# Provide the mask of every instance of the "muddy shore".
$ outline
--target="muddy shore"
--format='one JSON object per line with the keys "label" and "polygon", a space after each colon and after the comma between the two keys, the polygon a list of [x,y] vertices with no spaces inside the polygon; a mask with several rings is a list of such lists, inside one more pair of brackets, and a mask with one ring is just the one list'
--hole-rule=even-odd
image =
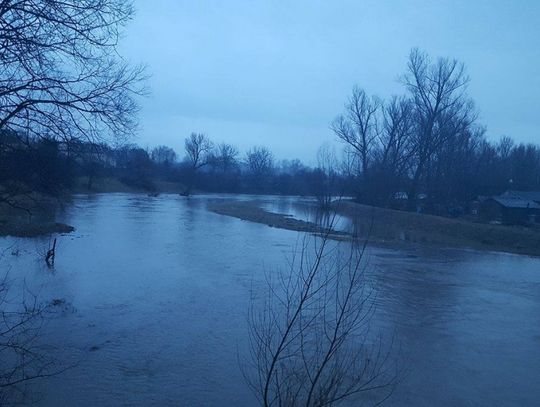
{"label": "muddy shore", "polygon": [[248,202],[236,202],[213,203],[208,206],[208,209],[218,214],[235,217],[247,221],[264,224],[272,227],[309,233],[322,234],[326,234],[334,238],[344,238],[348,235],[346,233],[322,227],[314,223],[293,218],[291,215],[270,212],[258,206],[257,202],[250,201]]}

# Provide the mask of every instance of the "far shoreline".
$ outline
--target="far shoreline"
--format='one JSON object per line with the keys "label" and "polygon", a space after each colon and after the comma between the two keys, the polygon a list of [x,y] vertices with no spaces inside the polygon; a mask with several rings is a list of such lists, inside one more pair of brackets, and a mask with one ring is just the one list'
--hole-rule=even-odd
{"label": "far shoreline", "polygon": [[[371,231],[357,237],[373,245],[402,248],[425,247],[463,249],[485,252],[495,252],[540,257],[540,230],[532,230],[528,228],[478,223],[460,219],[453,219],[436,216],[368,206],[348,201],[343,201],[332,205],[336,213],[353,220],[359,230]],[[217,214],[233,217],[243,220],[267,225],[273,227],[301,232],[320,234],[320,228],[315,224],[295,219],[286,214],[276,214],[262,209],[258,201],[236,201],[209,204],[208,209]],[[334,230],[328,236],[335,240],[352,240],[351,234]]]}

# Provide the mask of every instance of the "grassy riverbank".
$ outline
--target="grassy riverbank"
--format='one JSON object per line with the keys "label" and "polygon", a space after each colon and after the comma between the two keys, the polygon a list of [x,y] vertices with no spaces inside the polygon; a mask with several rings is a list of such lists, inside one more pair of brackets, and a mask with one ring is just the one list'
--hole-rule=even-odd
{"label": "grassy riverbank", "polygon": [[357,228],[366,230],[371,227],[372,234],[375,238],[387,241],[402,241],[414,243],[431,244],[455,247],[464,247],[482,250],[499,251],[540,256],[540,229],[520,226],[493,225],[460,219],[453,219],[436,216],[372,207],[351,202],[343,202],[336,206],[338,213],[355,220]]}
{"label": "grassy riverbank", "polygon": [[[334,209],[340,214],[352,220],[357,234],[362,238],[367,238],[375,244],[396,245],[429,245],[443,247],[468,248],[479,250],[498,251],[529,255],[540,256],[540,229],[514,226],[492,225],[462,220],[373,207],[346,201],[334,205]],[[284,229],[315,233],[318,227],[314,224],[294,219],[284,214],[275,214],[262,209],[257,202],[252,201],[213,203],[209,209],[217,213]],[[335,233],[335,238],[344,239],[343,233]]]}

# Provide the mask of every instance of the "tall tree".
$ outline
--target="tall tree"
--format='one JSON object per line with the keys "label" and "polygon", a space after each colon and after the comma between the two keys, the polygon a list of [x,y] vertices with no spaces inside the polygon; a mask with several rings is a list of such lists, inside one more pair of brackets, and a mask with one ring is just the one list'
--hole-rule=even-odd
{"label": "tall tree", "polygon": [[434,62],[426,53],[414,49],[410,52],[406,75],[402,78],[413,102],[416,128],[414,135],[414,158],[409,195],[410,203],[414,202],[421,179],[425,175],[429,162],[449,138],[456,134],[456,132],[473,123],[476,118],[471,100],[466,93],[469,80],[463,64],[454,59],[440,58]]}
{"label": "tall tree", "polygon": [[257,191],[261,191],[266,188],[269,188],[268,181],[274,169],[274,156],[268,148],[261,146],[256,146],[249,150],[246,155],[246,160],[249,170],[251,188]]}
{"label": "tall tree", "polygon": [[273,155],[269,149],[265,147],[254,147],[248,151],[246,155],[246,160],[249,167],[251,173],[257,177],[261,177],[269,174],[274,166],[274,159]]}
{"label": "tall tree", "polygon": [[412,155],[414,151],[413,146],[414,123],[413,106],[410,100],[404,97],[394,97],[382,107],[383,114],[382,125],[377,147],[374,156],[374,179],[372,192],[375,196],[375,201],[385,203],[392,199],[397,192],[403,191],[403,184],[409,173]]}
{"label": "tall tree", "polygon": [[338,138],[351,147],[359,157],[363,180],[367,182],[371,156],[372,151],[376,144],[379,131],[379,117],[381,102],[377,97],[369,97],[363,89],[355,86],[348,102],[345,107],[345,114],[337,117],[332,124],[332,129]]}
{"label": "tall tree", "polygon": [[211,158],[211,162],[214,167],[223,173],[227,173],[232,170],[236,167],[238,163],[238,159],[239,151],[234,145],[226,143],[220,143],[217,147]]}
{"label": "tall tree", "polygon": [[199,133],[191,133],[190,137],[185,139],[186,162],[188,166],[189,173],[187,182],[188,182],[184,195],[188,196],[191,192],[193,186],[199,169],[209,164],[212,152],[214,146],[210,139],[205,134]]}

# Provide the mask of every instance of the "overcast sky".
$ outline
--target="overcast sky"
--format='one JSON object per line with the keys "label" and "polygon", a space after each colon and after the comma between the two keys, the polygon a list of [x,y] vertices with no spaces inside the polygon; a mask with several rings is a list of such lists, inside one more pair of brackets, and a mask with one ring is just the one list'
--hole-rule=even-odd
{"label": "overcast sky", "polygon": [[297,158],[312,163],[320,144],[335,141],[328,125],[341,110],[354,84],[384,98],[403,92],[397,78],[405,70],[407,55],[412,47],[418,47],[434,56],[451,56],[465,63],[471,78],[470,92],[480,112],[480,122],[487,126],[489,138],[496,139],[506,134],[520,141],[540,142],[540,0],[529,0],[367,1],[307,0],[269,1],[136,0],[137,15],[125,33],[122,53],[132,61],[146,63],[149,67],[151,96],[143,102],[140,133],[136,141],[143,146],[169,145],[182,154],[183,140],[192,131],[203,132],[217,142],[225,141],[236,144],[242,151],[253,145],[267,145],[278,158]]}

